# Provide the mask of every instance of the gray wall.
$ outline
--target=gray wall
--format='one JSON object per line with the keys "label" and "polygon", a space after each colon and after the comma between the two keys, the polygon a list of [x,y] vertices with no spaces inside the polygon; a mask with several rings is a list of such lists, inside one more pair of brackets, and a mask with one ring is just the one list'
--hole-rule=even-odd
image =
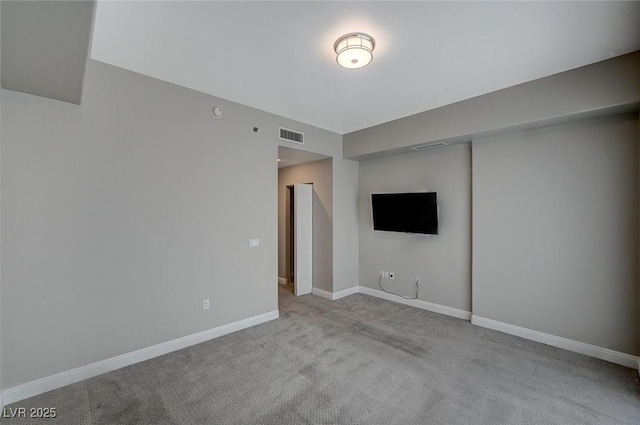
{"label": "gray wall", "polygon": [[0,6],[3,10],[2,16],[5,35],[2,48],[4,56],[2,78],[2,88],[27,93],[77,104],[81,104],[86,63],[89,57],[95,12],[97,5],[97,0],[69,1],[13,1],[3,0]]}
{"label": "gray wall", "polygon": [[537,127],[554,123],[573,121],[580,117],[597,116],[614,111],[636,111],[640,102],[640,51],[494,92],[344,135],[344,158],[365,159],[385,154],[409,151],[411,146],[442,140],[457,141],[471,141],[472,137],[482,133]]}
{"label": "gray wall", "polygon": [[[1,251],[1,243],[0,245],[0,408],[2,408],[4,404],[2,397],[2,362],[2,346],[1,342],[2,338],[2,316],[1,312],[2,286]],[[1,187],[1,165],[2,127],[2,93],[1,82],[0,85],[0,189]],[[2,81],[1,73],[2,65],[1,61],[2,53],[1,44],[2,46],[1,37],[1,20],[1,6],[0,8],[0,82]],[[1,199],[0,195],[0,218],[1,216]],[[1,233],[2,233],[0,224],[0,241],[2,238]],[[0,222],[1,224],[1,217]]]}
{"label": "gray wall", "polygon": [[313,211],[314,216],[313,223],[313,287],[332,292],[333,288],[333,233],[332,158],[324,160],[278,169],[278,277],[288,278],[287,268],[286,243],[287,231],[286,221],[287,211],[286,207],[288,194],[287,186],[299,183],[313,183],[314,188]]}
{"label": "gray wall", "polygon": [[[277,309],[277,147],[278,125],[305,131],[308,149],[332,156],[340,152],[342,136],[90,60],[87,70],[82,107],[8,91],[3,92],[1,180],[2,274],[2,359],[5,365],[2,386],[6,388],[179,337]],[[336,187],[357,188],[357,162],[334,160],[334,211],[348,217],[356,216],[356,197],[335,197]],[[343,275],[334,278],[357,282],[357,228],[350,231],[351,244],[341,248]],[[212,118],[211,108],[217,104],[225,110],[222,119]],[[260,249],[248,249],[248,238],[261,238]],[[211,299],[211,310],[202,310],[202,299]]]}
{"label": "gray wall", "polygon": [[479,316],[631,354],[638,353],[638,118],[635,114],[587,121],[475,140],[473,146],[473,314]]}
{"label": "gray wall", "polygon": [[[472,247],[472,306],[456,305],[445,292],[421,293],[421,299],[470,310],[476,315],[632,354],[638,354],[639,325],[638,284],[638,103],[640,99],[640,51],[345,135],[344,156],[360,159],[360,264],[361,286],[376,287],[378,270],[389,270],[409,276],[384,283],[410,286],[419,273],[426,256],[422,245],[411,246],[412,236],[371,231],[370,192],[424,190],[426,184],[467,179],[473,169],[468,196],[472,196],[473,235],[467,234],[468,250]],[[472,167],[459,169],[443,159],[456,151],[452,148],[425,152],[424,160],[415,154],[399,155],[413,146],[439,140],[460,143],[472,140]],[[448,219],[444,202],[447,192],[462,194],[451,186],[438,191],[443,221]],[[467,271],[471,260],[462,257],[460,262],[448,266]],[[430,256],[437,256],[440,240],[432,239]],[[405,184],[398,184],[404,174]],[[436,263],[429,269],[439,270]]]}
{"label": "gray wall", "polygon": [[[467,311],[471,310],[471,155],[470,145],[459,145],[428,152],[416,153],[371,160],[362,162],[360,166],[360,193],[359,200],[360,222],[360,285],[378,289],[379,271],[383,270],[396,272],[396,280],[383,280],[384,287],[411,297],[415,292],[415,277],[422,277],[419,299]],[[439,210],[439,235],[414,235],[392,232],[374,231],[372,223],[371,193],[400,192],[416,192],[421,191],[437,191]]]}
{"label": "gray wall", "polygon": [[333,161],[333,203],[334,207],[333,224],[333,251],[334,255],[333,268],[333,292],[339,292],[359,285],[359,239],[358,206],[359,162],[341,159],[340,152],[337,156],[340,160],[336,161],[336,155]]}

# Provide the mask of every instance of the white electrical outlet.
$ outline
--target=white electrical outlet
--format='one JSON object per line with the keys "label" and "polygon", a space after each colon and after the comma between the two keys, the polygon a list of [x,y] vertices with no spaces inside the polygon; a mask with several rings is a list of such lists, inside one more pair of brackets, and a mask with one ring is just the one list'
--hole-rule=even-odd
{"label": "white electrical outlet", "polygon": [[384,277],[384,273],[386,273],[384,271],[380,271],[379,275],[380,277]]}
{"label": "white electrical outlet", "polygon": [[394,278],[395,280],[395,273],[393,272],[389,272],[389,279],[393,280]]}
{"label": "white electrical outlet", "polygon": [[389,273],[390,272],[386,271],[385,270],[383,278],[388,279],[389,277]]}
{"label": "white electrical outlet", "polygon": [[415,280],[417,285],[420,285],[421,283],[421,279],[420,277],[416,277],[416,279]]}
{"label": "white electrical outlet", "polygon": [[260,239],[249,239],[248,244],[249,248],[256,248],[260,246]]}
{"label": "white electrical outlet", "polygon": [[203,308],[204,310],[208,310],[210,307],[210,300],[208,299],[204,299],[203,302]]}

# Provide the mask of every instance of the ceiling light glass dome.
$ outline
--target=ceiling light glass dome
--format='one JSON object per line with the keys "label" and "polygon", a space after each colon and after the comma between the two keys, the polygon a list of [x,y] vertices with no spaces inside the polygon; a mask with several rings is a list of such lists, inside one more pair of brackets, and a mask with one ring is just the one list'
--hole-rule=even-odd
{"label": "ceiling light glass dome", "polygon": [[352,69],[364,67],[372,61],[373,57],[372,53],[375,47],[375,42],[373,38],[367,34],[361,33],[350,33],[339,38],[334,44],[334,49],[337,55],[336,61],[341,67]]}

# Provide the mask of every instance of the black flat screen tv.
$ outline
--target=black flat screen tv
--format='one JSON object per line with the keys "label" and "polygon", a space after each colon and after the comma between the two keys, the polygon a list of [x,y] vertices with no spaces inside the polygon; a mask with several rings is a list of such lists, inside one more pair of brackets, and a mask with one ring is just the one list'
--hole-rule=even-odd
{"label": "black flat screen tv", "polygon": [[431,234],[438,234],[438,212],[436,192],[422,192],[418,193],[396,193],[372,194],[372,206],[374,230],[410,233]]}

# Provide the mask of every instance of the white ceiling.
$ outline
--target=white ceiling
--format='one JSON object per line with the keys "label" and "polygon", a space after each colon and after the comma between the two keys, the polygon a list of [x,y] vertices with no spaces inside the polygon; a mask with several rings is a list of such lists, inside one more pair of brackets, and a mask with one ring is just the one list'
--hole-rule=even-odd
{"label": "white ceiling", "polygon": [[[91,55],[94,59],[343,134],[630,52],[640,49],[640,2],[363,2],[243,2],[185,1],[125,2],[101,1],[98,6]],[[336,64],[333,43],[341,35],[353,31],[366,32],[376,39],[373,63],[360,70],[344,70]]]}

